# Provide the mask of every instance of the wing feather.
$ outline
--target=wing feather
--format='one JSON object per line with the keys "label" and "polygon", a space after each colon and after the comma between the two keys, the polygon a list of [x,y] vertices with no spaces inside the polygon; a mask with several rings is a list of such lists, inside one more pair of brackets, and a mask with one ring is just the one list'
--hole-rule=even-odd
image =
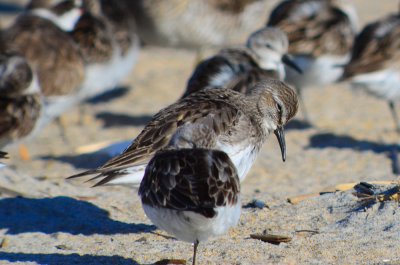
{"label": "wing feather", "polygon": [[[179,149],[177,150],[171,150],[159,151],[150,162],[146,170],[145,175],[140,187],[139,192],[143,203],[148,204],[154,207],[163,207],[176,210],[184,211],[192,211],[203,214],[208,217],[213,217],[215,214],[214,207],[223,206],[235,204],[238,199],[240,188],[239,179],[235,167],[227,154],[221,151],[204,149]],[[179,164],[179,170],[171,170],[172,168],[177,169],[171,164]]]}

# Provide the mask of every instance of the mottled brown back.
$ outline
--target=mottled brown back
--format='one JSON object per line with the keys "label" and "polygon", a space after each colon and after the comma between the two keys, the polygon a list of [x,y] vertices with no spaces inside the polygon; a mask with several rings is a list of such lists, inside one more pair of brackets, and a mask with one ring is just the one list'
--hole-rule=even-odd
{"label": "mottled brown back", "polygon": [[159,151],[149,163],[139,189],[139,193],[143,203],[155,207],[160,207],[182,211],[191,211],[199,213],[209,218],[214,217],[216,213],[214,207],[235,205],[238,202],[240,189],[240,184],[236,169],[227,154],[221,151],[202,149],[179,149],[174,150]]}

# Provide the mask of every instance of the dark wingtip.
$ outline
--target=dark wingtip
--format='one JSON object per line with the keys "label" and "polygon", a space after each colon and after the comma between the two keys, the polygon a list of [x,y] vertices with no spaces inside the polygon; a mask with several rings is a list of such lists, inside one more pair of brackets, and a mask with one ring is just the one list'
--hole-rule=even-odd
{"label": "dark wingtip", "polygon": [[282,62],[293,69],[300,74],[303,74],[303,70],[293,61],[292,57],[288,54],[284,54],[282,57]]}
{"label": "dark wingtip", "polygon": [[8,153],[3,151],[0,151],[0,158],[4,159],[8,159],[9,157],[8,158]]}
{"label": "dark wingtip", "polygon": [[85,176],[94,174],[98,173],[98,170],[87,170],[89,171],[85,171],[74,175],[72,175],[66,178],[67,179],[72,179]]}
{"label": "dark wingtip", "polygon": [[[107,176],[98,182],[93,185],[92,187],[96,187],[101,186],[105,184],[106,184],[116,178],[114,177],[116,176],[111,175],[109,176]],[[102,176],[105,176],[101,174],[100,174],[89,180],[90,181],[96,179]]]}

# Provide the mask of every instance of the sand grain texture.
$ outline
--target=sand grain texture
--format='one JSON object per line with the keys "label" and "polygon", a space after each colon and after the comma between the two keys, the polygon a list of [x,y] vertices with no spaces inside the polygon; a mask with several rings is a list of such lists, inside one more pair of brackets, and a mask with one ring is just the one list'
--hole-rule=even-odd
{"label": "sand grain texture", "polygon": [[[387,104],[361,93],[350,91],[345,83],[324,88],[312,88],[305,90],[304,97],[315,128],[301,128],[301,114],[286,128],[287,162],[282,163],[278,143],[273,135],[269,138],[254,166],[242,186],[244,206],[255,198],[264,202],[269,206],[262,209],[244,208],[239,225],[226,235],[199,246],[198,264],[400,264],[400,208],[397,202],[376,203],[367,208],[357,208],[358,202],[352,191],[332,193],[308,199],[296,205],[287,202],[288,197],[316,192],[341,183],[378,180],[397,180],[392,171],[392,160],[389,155],[397,146],[399,138],[395,131]],[[108,158],[104,155],[78,155],[75,151],[81,146],[99,142],[114,142],[134,139],[152,115],[181,96],[194,64],[195,54],[190,51],[147,47],[142,50],[138,64],[125,83],[129,89],[118,91],[125,96],[101,103],[89,103],[64,115],[63,120],[68,128],[66,132],[69,142],[65,143],[60,137],[58,127],[51,123],[38,137],[27,144],[32,156],[32,162],[19,161],[16,145],[7,149],[10,153],[9,167],[0,172],[0,193],[0,264],[77,264],[81,265],[98,264],[150,264],[164,258],[191,259],[192,248],[190,244],[166,238],[166,233],[155,228],[145,216],[135,189],[124,187],[107,187],[91,188],[80,180],[66,182],[65,177],[100,164]],[[356,0],[362,24],[399,8],[396,0]],[[264,232],[293,237],[291,242],[274,245],[250,238],[250,234]]]}

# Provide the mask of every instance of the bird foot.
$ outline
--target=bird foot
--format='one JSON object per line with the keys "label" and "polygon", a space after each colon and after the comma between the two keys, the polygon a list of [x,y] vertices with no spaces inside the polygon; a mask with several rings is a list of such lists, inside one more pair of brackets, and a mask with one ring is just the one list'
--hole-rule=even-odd
{"label": "bird foot", "polygon": [[180,259],[162,259],[162,260],[155,262],[154,265],[184,265],[186,264],[186,260]]}

